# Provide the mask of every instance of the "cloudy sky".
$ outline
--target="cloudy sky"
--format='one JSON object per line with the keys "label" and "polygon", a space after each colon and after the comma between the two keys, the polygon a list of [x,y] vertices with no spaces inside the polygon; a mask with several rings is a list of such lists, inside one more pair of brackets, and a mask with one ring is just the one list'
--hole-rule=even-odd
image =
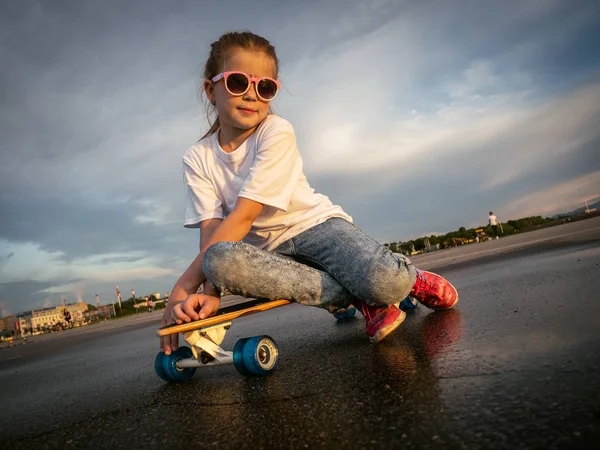
{"label": "cloudy sky", "polygon": [[93,305],[96,293],[104,304],[112,299],[117,284],[126,298],[134,287],[137,295],[168,291],[198,251],[198,231],[183,229],[183,195],[181,156],[206,130],[203,107],[198,95],[201,70],[211,43],[225,31],[247,29],[269,38],[279,51],[281,90],[274,109],[294,125],[310,183],[348,211],[359,226],[384,243],[485,223],[490,208],[503,220],[534,214],[548,215],[580,207],[582,197],[600,194],[600,1],[523,0],[498,2],[429,0],[399,1],[374,0],[122,1],[52,1],[8,0],[0,3],[0,316],[80,298]]}

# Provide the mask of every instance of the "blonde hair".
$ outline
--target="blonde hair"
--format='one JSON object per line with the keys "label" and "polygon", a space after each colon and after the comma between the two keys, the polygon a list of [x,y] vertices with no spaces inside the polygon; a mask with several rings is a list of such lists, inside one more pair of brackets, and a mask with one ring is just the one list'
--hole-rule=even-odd
{"label": "blonde hair", "polygon": [[[240,49],[263,52],[273,59],[275,79],[278,77],[278,69],[279,65],[274,46],[266,39],[248,31],[242,32],[229,32],[224,34],[216,41],[211,44],[211,50],[204,67],[204,79],[209,80],[219,74],[226,60],[235,50]],[[220,127],[219,119],[214,105],[208,101],[206,103],[206,111],[208,122],[212,124],[202,139],[215,133]]]}

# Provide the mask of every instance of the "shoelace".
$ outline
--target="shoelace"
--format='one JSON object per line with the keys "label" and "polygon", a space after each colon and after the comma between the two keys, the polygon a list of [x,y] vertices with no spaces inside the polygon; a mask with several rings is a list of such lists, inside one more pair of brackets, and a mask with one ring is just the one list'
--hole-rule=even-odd
{"label": "shoelace", "polygon": [[417,276],[420,282],[419,282],[414,290],[414,296],[416,297],[420,294],[427,291],[433,291],[437,292],[436,283],[428,280],[419,270]]}
{"label": "shoelace", "polygon": [[367,321],[371,320],[372,316],[371,317],[370,309],[366,302],[362,302],[361,305],[361,310],[363,314],[363,315]]}

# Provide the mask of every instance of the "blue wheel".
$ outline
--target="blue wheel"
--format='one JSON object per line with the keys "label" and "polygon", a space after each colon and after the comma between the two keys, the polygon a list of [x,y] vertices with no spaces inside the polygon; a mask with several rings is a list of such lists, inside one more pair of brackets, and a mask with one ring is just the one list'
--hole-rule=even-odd
{"label": "blue wheel", "polygon": [[402,311],[406,311],[415,309],[418,303],[418,302],[415,298],[408,296],[400,303],[399,307]]}
{"label": "blue wheel", "polygon": [[240,340],[235,345],[233,354],[234,365],[240,374],[248,376],[251,375],[265,376],[271,372],[276,368],[278,361],[278,349],[274,340],[268,336],[256,336],[249,338]]}
{"label": "blue wheel", "polygon": [[343,312],[334,314],[334,316],[338,321],[342,321],[354,318],[356,313],[356,308],[352,306],[350,306]]}
{"label": "blue wheel", "polygon": [[181,369],[177,367],[177,361],[183,359],[188,359],[193,357],[193,354],[190,348],[184,346],[168,355],[163,352],[158,353],[155,360],[155,370],[158,376],[165,381],[170,382],[181,382],[186,381],[194,375],[196,368],[185,368]]}
{"label": "blue wheel", "polygon": [[252,375],[246,367],[243,356],[243,350],[247,341],[250,339],[248,338],[243,338],[238,340],[235,345],[233,351],[233,360],[234,366],[238,372],[242,375],[247,376]]}
{"label": "blue wheel", "polygon": [[165,381],[170,381],[167,377],[166,373],[163,368],[164,364],[163,360],[168,357],[165,355],[163,351],[160,351],[157,355],[155,359],[155,371],[156,373],[159,377],[160,378]]}

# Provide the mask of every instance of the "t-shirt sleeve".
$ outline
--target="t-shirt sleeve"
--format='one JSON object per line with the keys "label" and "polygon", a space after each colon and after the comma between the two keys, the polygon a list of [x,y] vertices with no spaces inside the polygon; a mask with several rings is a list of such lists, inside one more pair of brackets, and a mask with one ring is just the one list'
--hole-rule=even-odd
{"label": "t-shirt sleeve", "polygon": [[257,142],[258,147],[254,163],[251,168],[248,176],[239,192],[238,197],[246,198],[286,211],[289,205],[300,176],[302,172],[302,161],[297,147],[295,133],[290,123],[278,117],[271,120],[262,132]]}
{"label": "t-shirt sleeve", "polygon": [[213,184],[198,165],[184,158],[183,161],[183,178],[185,189],[186,206],[185,207],[185,218],[184,227],[191,228],[199,228],[201,222],[208,219],[217,218],[223,218],[222,203],[217,196]]}

